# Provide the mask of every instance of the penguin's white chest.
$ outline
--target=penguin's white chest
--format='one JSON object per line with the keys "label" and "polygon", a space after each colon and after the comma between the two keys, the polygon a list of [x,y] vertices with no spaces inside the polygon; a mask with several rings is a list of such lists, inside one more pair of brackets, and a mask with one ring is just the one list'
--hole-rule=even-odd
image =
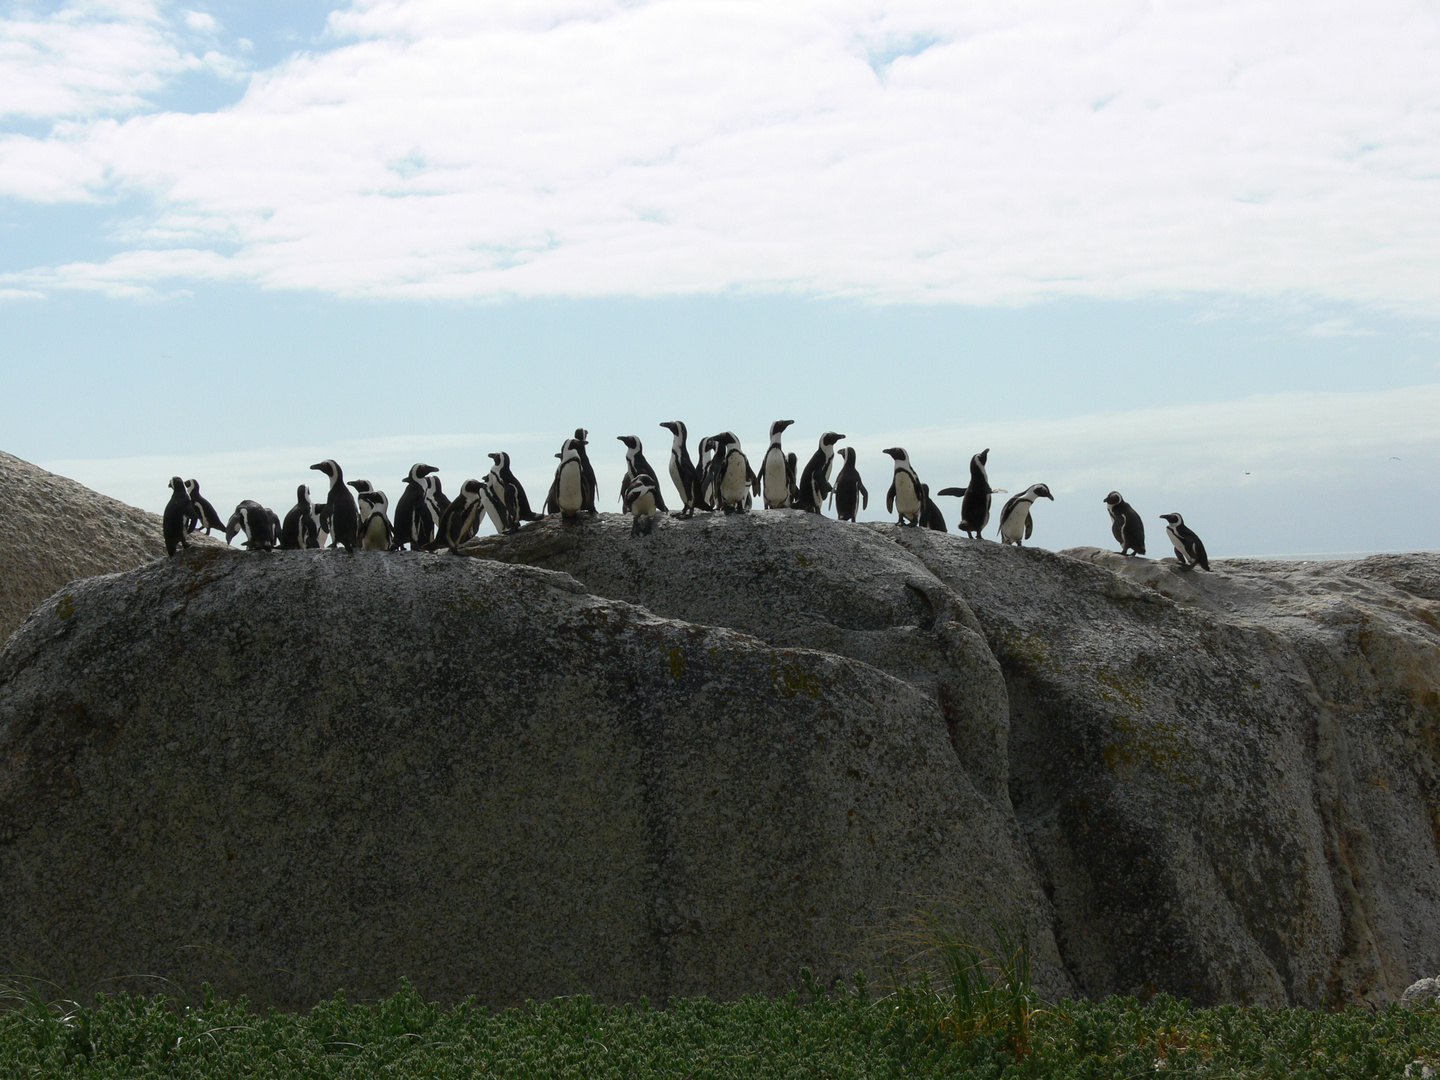
{"label": "penguin's white chest", "polygon": [[764,489],[766,506],[773,509],[785,506],[788,502],[787,464],[784,455],[776,448],[766,455],[764,471]]}
{"label": "penguin's white chest", "polygon": [[1014,507],[1009,515],[1001,523],[1000,529],[1002,540],[1012,542],[1022,539],[1024,535],[1026,522],[1030,512],[1031,502],[1021,502]]}
{"label": "penguin's white chest", "polygon": [[921,508],[920,493],[916,487],[910,473],[903,471],[896,471],[894,480],[897,511],[906,518],[913,518],[917,517]]}
{"label": "penguin's white chest", "polygon": [[725,464],[720,486],[720,497],[728,504],[734,505],[742,501],[748,488],[746,477],[746,460],[742,454],[737,453],[729,456]]}
{"label": "penguin's white chest", "polygon": [[571,516],[579,512],[583,502],[582,478],[580,465],[578,461],[566,463],[562,468],[559,478],[557,498],[561,511]]}
{"label": "penguin's white chest", "polygon": [[367,520],[362,539],[362,548],[366,550],[383,550],[387,545],[383,518],[378,514],[374,514]]}
{"label": "penguin's white chest", "polygon": [[647,491],[638,497],[632,504],[632,513],[636,516],[650,516],[656,512],[656,502],[653,492]]}

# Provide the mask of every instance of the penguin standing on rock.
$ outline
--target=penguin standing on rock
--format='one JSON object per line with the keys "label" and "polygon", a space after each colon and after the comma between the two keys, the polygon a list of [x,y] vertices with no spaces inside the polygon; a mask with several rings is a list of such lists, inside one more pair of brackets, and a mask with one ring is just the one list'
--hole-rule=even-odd
{"label": "penguin standing on rock", "polygon": [[962,497],[962,502],[957,531],[964,532],[972,539],[979,539],[989,521],[993,491],[988,480],[987,465],[989,448],[971,457],[970,467],[971,477],[967,487],[952,487],[939,490],[938,495]]}
{"label": "penguin standing on rock", "polygon": [[749,512],[752,504],[752,496],[760,496],[760,481],[751,468],[737,436],[727,431],[713,437],[716,450],[711,466],[710,486],[717,506],[727,514]]}
{"label": "penguin standing on rock", "polygon": [[926,497],[916,472],[910,462],[906,451],[902,448],[895,447],[882,451],[894,460],[894,475],[886,497],[886,511],[898,513],[900,525],[918,526],[921,513],[924,509]]}
{"label": "penguin standing on rock", "polygon": [[271,550],[276,544],[275,514],[254,500],[244,500],[239,504],[226,525],[226,543],[230,543],[238,532],[243,531],[246,537],[243,546],[251,550]]}
{"label": "penguin standing on rock", "polygon": [[783,431],[793,424],[794,420],[775,420],[770,427],[770,440],[758,473],[762,481],[763,505],[767,510],[791,507],[796,490],[794,470],[781,444]]}
{"label": "penguin standing on rock", "polygon": [[489,456],[494,464],[487,478],[487,484],[494,499],[506,507],[506,514],[508,522],[507,531],[514,531],[523,522],[539,520],[541,516],[532,510],[526,491],[517,477],[512,473],[509,453],[503,452],[490,452]]}
{"label": "penguin standing on rock", "polygon": [[657,499],[659,486],[658,482],[652,474],[642,472],[632,476],[623,496],[624,511],[633,515],[632,536],[647,535],[651,532],[660,509]]}
{"label": "penguin standing on rock", "polygon": [[170,482],[172,495],[165,508],[162,519],[163,533],[168,556],[174,556],[180,546],[188,548],[187,525],[193,504],[185,483],[180,476],[174,476]]}
{"label": "penguin standing on rock", "polygon": [[712,471],[713,461],[716,450],[716,436],[702,437],[698,445],[699,460],[697,464],[697,483],[699,490],[696,506],[707,512],[713,512],[715,508],[715,499],[712,487]]}
{"label": "penguin standing on rock", "polygon": [[921,483],[923,506],[919,521],[919,526],[944,533],[948,531],[943,515],[931,498],[928,485]]}
{"label": "penguin standing on rock", "polygon": [[800,477],[795,504],[798,509],[818,514],[831,490],[829,478],[833,465],[836,443],[846,437],[830,430],[820,437],[817,449],[807,463]]}
{"label": "penguin standing on rock", "polygon": [[308,486],[301,483],[297,488],[297,503],[287,514],[281,526],[279,534],[279,547],[284,550],[294,550],[319,547],[319,518],[311,498]]}
{"label": "penguin standing on rock", "polygon": [[344,546],[348,552],[353,552],[358,539],[360,520],[358,506],[354,497],[346,486],[341,468],[333,458],[311,465],[311,469],[326,474],[331,481],[326,504],[329,511],[332,546]]}
{"label": "penguin standing on rock", "polygon": [[1206,571],[1210,570],[1205,546],[1196,533],[1185,524],[1179,512],[1160,515],[1161,519],[1167,521],[1166,532],[1174,548],[1177,562],[1181,569],[1193,569],[1197,564]]}
{"label": "penguin standing on rock", "polygon": [[998,530],[1001,538],[1002,545],[1013,544],[1023,547],[1022,540],[1030,539],[1033,529],[1033,521],[1031,517],[1031,509],[1035,500],[1042,497],[1053,500],[1053,496],[1045,484],[1034,484],[1022,492],[1010,498],[1002,508]]}
{"label": "penguin standing on rock", "polygon": [[361,550],[372,550],[387,551],[391,549],[394,533],[394,529],[387,515],[388,507],[388,499],[384,492],[376,490],[362,492],[359,497],[359,506],[361,518],[359,532]]}
{"label": "penguin standing on rock", "polygon": [[213,505],[201,495],[197,479],[192,479],[185,482],[185,487],[192,503],[192,507],[187,527],[187,532],[203,527],[208,537],[212,529],[221,529],[225,527]]}
{"label": "penguin standing on rock", "polygon": [[653,497],[659,511],[669,513],[660,492],[658,476],[643,454],[643,447],[640,439],[633,435],[617,436],[626,448],[626,457],[627,469],[621,486],[620,499],[622,506],[626,504],[631,483],[638,477],[647,476],[653,481]]}
{"label": "penguin standing on rock", "polygon": [[585,496],[581,510],[592,515],[597,514],[596,501],[598,490],[598,483],[586,449],[588,445],[588,431],[583,428],[577,428],[573,437],[576,441],[578,454],[581,462]]}
{"label": "penguin standing on rock", "polygon": [[691,458],[686,444],[687,430],[683,422],[677,420],[659,424],[671,432],[673,437],[669,463],[669,474],[682,500],[683,510],[678,516],[684,518],[692,518],[696,506],[701,501],[697,469]]}
{"label": "penguin standing on rock", "polygon": [[1145,542],[1143,522],[1132,506],[1125,501],[1118,491],[1112,491],[1104,499],[1112,524],[1112,533],[1117,543],[1121,545],[1121,555],[1145,555]]}
{"label": "penguin standing on rock", "polygon": [[438,513],[432,517],[424,478],[437,471],[435,467],[422,463],[414,463],[404,481],[404,488],[397,502],[393,523],[394,530],[392,544],[393,550],[402,550],[408,543],[412,550],[417,550],[427,545],[433,539]]}
{"label": "penguin standing on rock", "polygon": [[844,462],[834,484],[832,492],[838,520],[852,522],[856,520],[858,508],[868,509],[868,493],[855,465],[856,451],[850,446],[838,452]]}
{"label": "penguin standing on rock", "polygon": [[448,503],[440,518],[437,539],[430,544],[428,550],[435,551],[447,546],[452,554],[461,555],[460,546],[476,534],[481,516],[485,513],[484,503],[489,499],[488,489],[479,479],[467,479],[462,485],[457,497]]}
{"label": "penguin standing on rock", "polygon": [[567,439],[563,445],[560,453],[556,455],[560,460],[547,499],[545,509],[548,514],[559,513],[564,521],[574,521],[584,509],[586,498],[586,490],[584,464],[580,455],[580,439]]}

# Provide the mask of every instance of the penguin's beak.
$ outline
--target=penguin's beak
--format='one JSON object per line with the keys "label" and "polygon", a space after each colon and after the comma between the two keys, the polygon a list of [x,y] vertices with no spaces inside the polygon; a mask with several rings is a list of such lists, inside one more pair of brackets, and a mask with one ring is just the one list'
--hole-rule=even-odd
{"label": "penguin's beak", "polygon": [[309,469],[316,471],[327,472],[324,462],[310,465]]}

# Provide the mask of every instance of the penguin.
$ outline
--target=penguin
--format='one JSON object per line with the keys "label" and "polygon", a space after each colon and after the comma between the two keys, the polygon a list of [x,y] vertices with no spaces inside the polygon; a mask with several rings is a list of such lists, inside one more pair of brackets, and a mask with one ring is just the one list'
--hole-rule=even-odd
{"label": "penguin", "polygon": [[577,445],[578,454],[581,462],[584,498],[581,510],[592,515],[597,514],[596,501],[598,486],[595,474],[586,449],[588,445],[588,431],[583,428],[577,428],[574,435]]}
{"label": "penguin", "polygon": [[853,448],[848,447],[838,451],[844,463],[833,486],[833,496],[838,519],[842,521],[855,521],[857,517],[857,503],[860,508],[868,509],[868,493],[855,466],[856,452]]}
{"label": "penguin", "polygon": [[278,515],[273,509],[266,507],[264,509],[271,526],[271,548],[278,545],[282,526],[282,522]]}
{"label": "penguin", "polygon": [[798,475],[798,458],[795,452],[789,452],[786,459],[789,474],[792,479],[792,496],[790,506],[792,509],[797,508],[798,492],[798,484],[795,479]]}
{"label": "penguin", "polygon": [[925,498],[921,483],[903,448],[895,447],[882,451],[894,460],[894,475],[886,499],[886,512],[897,512],[900,524],[919,525],[919,519],[924,508]]}
{"label": "penguin", "polygon": [[319,547],[319,518],[310,495],[308,485],[301,484],[297,488],[297,503],[287,514],[281,526],[279,534],[279,545],[281,549],[290,550]]}
{"label": "penguin", "polygon": [[583,460],[580,455],[580,439],[569,439],[563,444],[561,452],[557,455],[560,459],[546,503],[546,513],[559,513],[563,520],[575,520],[584,509],[586,490]]}
{"label": "penguin", "polygon": [[793,502],[796,490],[794,471],[781,444],[782,432],[793,424],[794,420],[776,420],[771,424],[769,445],[762,459],[759,472],[762,482],[764,508],[769,509],[790,508]]}
{"label": "penguin", "polygon": [[519,497],[514,485],[507,484],[497,471],[497,466],[493,464],[491,469],[482,482],[482,486],[486,497],[482,502],[483,516],[489,516],[497,534],[505,534],[519,528]]}
{"label": "penguin", "polygon": [[632,477],[623,495],[624,511],[633,514],[632,536],[647,535],[651,532],[660,509],[657,497],[659,485],[653,474],[641,472]]}
{"label": "penguin", "polygon": [[1053,496],[1045,484],[1034,484],[1022,492],[1010,498],[1002,508],[998,529],[1002,545],[1011,544],[1023,546],[1022,539],[1029,539],[1033,529],[1033,522],[1031,516],[1031,508],[1036,499],[1042,497],[1053,500]]}
{"label": "penguin", "polygon": [[376,490],[360,493],[359,500],[361,518],[359,532],[360,546],[362,550],[376,550],[387,551],[391,549],[394,533],[394,529],[387,515],[388,507],[388,499],[384,492]]}
{"label": "penguin", "polygon": [[960,516],[956,531],[965,532],[972,540],[980,537],[990,518],[993,491],[988,480],[987,465],[989,449],[987,448],[972,456],[970,463],[970,483],[965,487],[953,487],[940,490],[937,494],[943,496],[962,497]]}
{"label": "penguin", "polygon": [[1112,523],[1112,533],[1117,543],[1121,545],[1121,555],[1145,555],[1145,543],[1143,522],[1132,506],[1125,501],[1118,491],[1112,491],[1103,500],[1107,507]]}
{"label": "penguin", "polygon": [[417,550],[428,544],[433,538],[435,521],[438,517],[438,513],[432,517],[427,502],[426,477],[438,470],[434,467],[423,463],[414,463],[403,481],[404,488],[397,502],[393,522],[392,550],[401,550],[408,544],[412,550]]}
{"label": "penguin", "polygon": [[711,466],[710,487],[713,491],[716,505],[727,514],[749,512],[752,496],[760,495],[760,480],[753,471],[737,437],[731,432],[724,432],[714,437],[716,450]]}
{"label": "penguin", "polygon": [[660,490],[658,476],[644,456],[641,440],[632,434],[616,438],[626,446],[626,456],[627,470],[621,487],[620,500],[623,506],[626,500],[628,488],[632,481],[640,476],[648,476],[653,482],[653,494],[658,511],[669,513]]}
{"label": "penguin", "polygon": [[243,546],[251,550],[269,550],[275,546],[276,539],[274,524],[276,520],[274,513],[253,500],[245,500],[239,503],[226,525],[226,541],[228,545],[237,533],[243,531],[246,537]]}
{"label": "penguin", "polygon": [[698,445],[699,461],[697,465],[697,482],[699,489],[696,505],[707,512],[713,512],[715,508],[711,480],[711,471],[716,447],[715,436],[703,437]]}
{"label": "penguin", "polygon": [[699,475],[686,446],[687,430],[683,422],[678,421],[662,422],[660,426],[669,430],[673,437],[669,463],[669,474],[680,496],[684,510],[677,516],[690,519],[701,500],[698,481]]}
{"label": "penguin", "polygon": [[187,536],[187,525],[194,504],[187,489],[188,485],[178,476],[174,476],[170,482],[172,494],[164,510],[162,520],[163,534],[168,556],[173,557],[181,545],[186,548],[190,546]]}
{"label": "penguin", "polygon": [[1177,562],[1181,569],[1193,569],[1197,564],[1206,571],[1210,570],[1205,546],[1196,533],[1187,526],[1178,511],[1159,516],[1167,522],[1166,532],[1174,548]]}
{"label": "penguin", "polygon": [[796,507],[811,513],[821,513],[821,509],[831,490],[829,478],[833,465],[835,443],[843,439],[844,435],[829,431],[821,436],[816,450],[802,472],[797,486]]}
{"label": "penguin", "polygon": [[484,502],[489,497],[487,488],[480,480],[468,479],[462,484],[458,496],[447,505],[441,516],[437,539],[431,543],[428,550],[435,551],[447,546],[453,554],[460,555],[460,546],[473,536],[477,530],[480,517],[484,511]]}
{"label": "penguin", "polygon": [[185,487],[192,504],[187,531],[193,531],[197,528],[203,527],[208,537],[212,529],[221,529],[225,527],[213,505],[201,495],[197,480],[192,479],[185,482]]}
{"label": "penguin", "polygon": [[330,509],[327,503],[314,504],[318,527],[315,547],[324,548],[332,536],[331,515]]}
{"label": "penguin", "polygon": [[331,481],[326,504],[329,509],[332,546],[344,546],[348,552],[353,552],[358,539],[359,523],[359,510],[355,499],[346,486],[341,468],[333,458],[314,464],[309,468],[326,474]]}
{"label": "penguin", "polygon": [[357,504],[360,495],[372,492],[375,490],[371,482],[367,480],[362,479],[348,482],[348,486],[355,489]]}
{"label": "penguin", "polygon": [[513,499],[516,510],[511,530],[518,527],[520,522],[540,520],[541,515],[533,511],[524,487],[511,471],[510,456],[505,452],[493,452],[488,455],[494,463],[488,478],[493,496],[504,501],[499,494],[502,485],[506,490],[513,489]]}
{"label": "penguin", "polygon": [[923,506],[918,523],[920,527],[927,528],[944,533],[948,531],[942,514],[931,498],[928,484],[921,483],[921,489]]}

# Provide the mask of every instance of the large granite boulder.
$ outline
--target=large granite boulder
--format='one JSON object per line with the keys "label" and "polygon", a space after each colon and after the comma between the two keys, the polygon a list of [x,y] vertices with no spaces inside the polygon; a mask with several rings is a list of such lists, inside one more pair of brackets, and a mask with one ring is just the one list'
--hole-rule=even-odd
{"label": "large granite boulder", "polygon": [[45,602],[0,656],[0,952],[17,968],[83,987],[105,977],[144,972],[294,1007],[334,993],[385,994],[407,975],[428,998],[475,995],[492,1005],[585,990],[607,999],[787,991],[805,964],[827,979],[876,962],[889,931],[922,906],[974,913],[1022,909],[1035,927],[1042,980],[1057,992],[1069,988],[1048,930],[1051,918],[1009,810],[977,791],[956,758],[944,713],[926,691],[842,655],[767,643],[740,631],[660,618],[632,604],[594,596],[569,575],[442,554],[198,551],[129,572],[77,583]]}

